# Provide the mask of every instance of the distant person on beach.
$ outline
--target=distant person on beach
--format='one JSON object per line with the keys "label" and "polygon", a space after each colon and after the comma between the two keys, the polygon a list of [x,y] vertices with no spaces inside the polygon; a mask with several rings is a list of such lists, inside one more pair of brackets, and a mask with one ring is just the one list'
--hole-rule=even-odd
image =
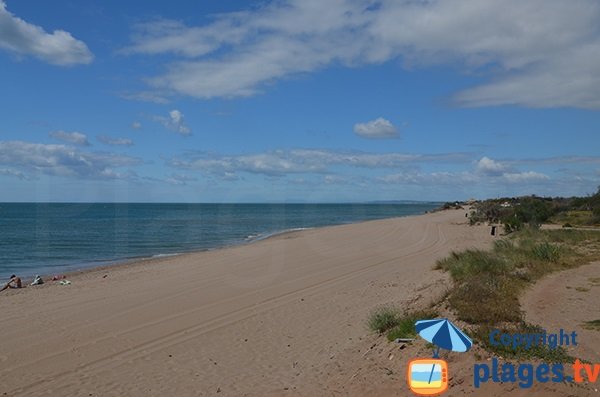
{"label": "distant person on beach", "polygon": [[12,275],[9,281],[0,291],[1,292],[7,289],[11,288],[13,289],[22,288],[22,282],[20,278],[15,275]]}

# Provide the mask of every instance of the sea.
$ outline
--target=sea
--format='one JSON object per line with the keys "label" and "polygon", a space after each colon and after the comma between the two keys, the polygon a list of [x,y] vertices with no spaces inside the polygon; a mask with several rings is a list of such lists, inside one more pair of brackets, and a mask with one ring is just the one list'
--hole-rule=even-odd
{"label": "sea", "polygon": [[421,214],[438,207],[441,203],[429,202],[400,202],[396,203],[335,204],[161,204],[101,203],[0,203],[0,280],[5,280],[14,273],[26,279],[37,274],[47,276],[113,264],[137,258],[147,258],[176,255],[189,252],[207,250],[248,243],[291,230],[297,230],[370,220]]}

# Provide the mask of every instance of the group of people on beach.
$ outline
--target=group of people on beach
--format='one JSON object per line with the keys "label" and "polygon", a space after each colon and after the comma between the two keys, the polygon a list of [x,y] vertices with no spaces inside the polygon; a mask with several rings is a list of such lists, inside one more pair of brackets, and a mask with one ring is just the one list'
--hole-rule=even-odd
{"label": "group of people on beach", "polygon": [[22,288],[22,280],[18,277],[16,275],[12,275],[9,281],[0,291],[1,292],[9,288],[14,289]]}

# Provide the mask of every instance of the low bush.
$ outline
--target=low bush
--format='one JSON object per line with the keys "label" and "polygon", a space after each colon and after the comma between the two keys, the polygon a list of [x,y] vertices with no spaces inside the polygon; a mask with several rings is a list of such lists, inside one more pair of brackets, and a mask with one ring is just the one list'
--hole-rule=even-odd
{"label": "low bush", "polygon": [[430,319],[438,317],[438,313],[432,310],[427,310],[425,311],[418,311],[410,313],[404,314],[399,320],[398,324],[389,330],[387,334],[387,339],[392,341],[398,338],[412,338],[416,337],[415,323],[419,320]]}
{"label": "low bush", "polygon": [[375,310],[369,317],[368,322],[368,326],[370,330],[380,333],[383,333],[396,326],[400,323],[400,314],[398,310],[392,307],[387,306],[385,307],[381,307]]}
{"label": "low bush", "polygon": [[544,242],[534,246],[532,250],[532,254],[536,259],[543,260],[556,263],[559,259],[561,254],[560,253],[560,248],[558,245],[547,243],[549,242]]}

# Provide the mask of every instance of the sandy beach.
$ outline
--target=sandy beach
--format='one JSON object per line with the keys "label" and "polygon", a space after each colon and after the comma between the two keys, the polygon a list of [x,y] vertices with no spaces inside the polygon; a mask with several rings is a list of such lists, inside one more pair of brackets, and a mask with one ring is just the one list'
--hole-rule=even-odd
{"label": "sandy beach", "polygon": [[[53,283],[0,294],[0,310],[3,314],[0,347],[0,395],[17,396],[209,396],[236,396],[407,395],[404,373],[380,369],[387,365],[369,357],[370,351],[398,349],[370,332],[365,324],[369,312],[380,305],[394,304],[407,309],[423,308],[449,288],[447,274],[431,270],[436,260],[456,250],[472,247],[486,247],[492,239],[486,226],[467,227],[464,210],[452,210],[423,215],[298,231],[243,246],[133,263],[85,272],[71,277],[72,285],[62,287]],[[399,349],[392,360],[397,368],[408,360]]]}

